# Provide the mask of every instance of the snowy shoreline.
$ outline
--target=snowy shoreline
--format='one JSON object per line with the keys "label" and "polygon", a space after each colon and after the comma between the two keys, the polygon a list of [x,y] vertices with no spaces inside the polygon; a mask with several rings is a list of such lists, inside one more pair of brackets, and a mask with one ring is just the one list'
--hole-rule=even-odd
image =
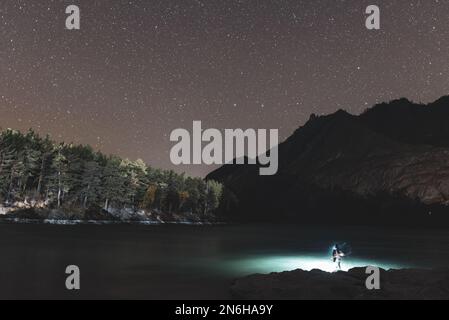
{"label": "snowy shoreline", "polygon": [[224,225],[227,223],[221,222],[200,222],[178,221],[167,222],[159,221],[119,221],[97,220],[69,220],[47,219],[39,220],[41,219],[32,219],[10,218],[4,218],[0,219],[0,223],[9,224],[39,224],[62,225],[71,225],[69,226],[78,225],[150,225],[154,226],[163,225],[178,225],[201,226],[209,226]]}

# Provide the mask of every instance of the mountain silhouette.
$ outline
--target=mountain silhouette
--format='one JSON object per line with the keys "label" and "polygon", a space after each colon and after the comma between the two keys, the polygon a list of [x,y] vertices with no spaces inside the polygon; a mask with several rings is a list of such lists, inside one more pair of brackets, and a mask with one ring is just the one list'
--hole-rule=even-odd
{"label": "mountain silhouette", "polygon": [[309,121],[279,146],[279,170],[276,176],[259,176],[257,166],[228,164],[209,174],[207,178],[223,182],[236,201],[225,209],[226,216],[233,220],[244,221],[291,221],[317,224],[370,224],[393,225],[449,225],[449,97],[444,97],[427,105],[418,104],[402,99],[377,105],[357,117],[342,110],[327,116],[312,116]]}

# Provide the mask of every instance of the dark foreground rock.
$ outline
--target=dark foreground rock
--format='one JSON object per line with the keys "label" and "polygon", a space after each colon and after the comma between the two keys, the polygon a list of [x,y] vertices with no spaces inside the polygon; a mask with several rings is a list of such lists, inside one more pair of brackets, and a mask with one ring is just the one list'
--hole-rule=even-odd
{"label": "dark foreground rock", "polygon": [[366,268],[355,268],[347,272],[329,273],[318,270],[313,270],[309,272],[301,270],[265,275],[252,275],[235,281],[231,289],[233,297],[237,299],[288,300],[342,300],[379,299],[444,300],[449,299],[449,269],[431,270],[422,270],[412,269],[381,271],[381,290],[368,291],[365,285],[366,280],[369,275],[365,274]]}

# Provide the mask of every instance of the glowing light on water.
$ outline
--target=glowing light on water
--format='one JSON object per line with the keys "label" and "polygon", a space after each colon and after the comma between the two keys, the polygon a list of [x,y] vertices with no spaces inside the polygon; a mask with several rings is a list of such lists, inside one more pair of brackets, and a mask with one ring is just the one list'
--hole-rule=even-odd
{"label": "glowing light on water", "polygon": [[[314,269],[318,269],[327,272],[332,272],[336,271],[336,264],[331,260],[329,256],[255,256],[231,261],[229,266],[235,271],[244,274],[281,272],[301,269],[305,271],[310,271]],[[342,261],[342,271],[347,271],[350,269],[357,267],[376,266],[387,270],[392,269],[399,269],[407,267],[399,264],[378,261],[366,260],[349,257]]]}

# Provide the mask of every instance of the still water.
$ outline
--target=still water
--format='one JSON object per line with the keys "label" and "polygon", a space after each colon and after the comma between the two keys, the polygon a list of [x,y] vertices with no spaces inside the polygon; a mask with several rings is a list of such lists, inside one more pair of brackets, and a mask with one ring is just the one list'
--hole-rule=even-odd
{"label": "still water", "polygon": [[[314,227],[251,225],[239,226],[187,226],[165,225],[161,226],[111,225],[98,226],[90,225],[66,226],[0,224],[0,260],[2,271],[0,275],[0,298],[109,298],[162,299],[230,299],[229,288],[233,279],[254,273],[267,273],[299,269],[310,270],[315,268],[330,271],[335,270],[330,256],[333,243],[346,243],[348,256],[343,261],[343,269],[359,266],[375,265],[386,269],[415,267],[426,268],[449,267],[449,233],[445,230],[410,230],[365,228],[320,228]],[[69,265],[78,265],[81,270],[81,292],[68,292],[65,288],[65,268]]]}

